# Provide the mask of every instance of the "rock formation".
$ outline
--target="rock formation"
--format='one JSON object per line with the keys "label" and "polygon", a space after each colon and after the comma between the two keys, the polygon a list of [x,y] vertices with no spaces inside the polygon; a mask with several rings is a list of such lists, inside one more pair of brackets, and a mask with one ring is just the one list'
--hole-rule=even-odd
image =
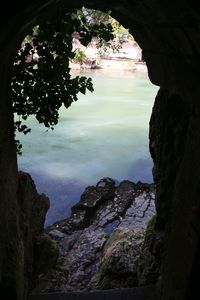
{"label": "rock formation", "polygon": [[[37,286],[34,292],[44,292],[88,290],[127,287],[137,286],[140,280],[138,270],[138,259],[142,255],[142,251],[147,223],[155,213],[154,196],[155,193],[153,184],[135,183],[128,181],[122,181],[117,187],[111,178],[103,178],[98,182],[96,186],[89,186],[82,195],[80,201],[72,207],[72,213],[70,217],[65,220],[60,221],[47,228],[47,232],[57,243],[59,247],[59,257],[57,266],[39,278]],[[140,269],[143,270],[142,264],[140,262]],[[145,282],[148,284],[153,282]]]}
{"label": "rock formation", "polygon": [[49,209],[50,203],[49,199],[43,194],[38,194],[34,183],[31,177],[28,173],[23,172],[19,171],[18,174],[18,200],[20,208],[20,226],[21,240],[24,246],[21,250],[24,257],[24,279],[27,285],[27,289],[31,289],[35,284],[36,279],[39,274],[48,270],[54,266],[57,260],[58,256],[58,248],[56,244],[44,231],[44,224],[47,211]]}

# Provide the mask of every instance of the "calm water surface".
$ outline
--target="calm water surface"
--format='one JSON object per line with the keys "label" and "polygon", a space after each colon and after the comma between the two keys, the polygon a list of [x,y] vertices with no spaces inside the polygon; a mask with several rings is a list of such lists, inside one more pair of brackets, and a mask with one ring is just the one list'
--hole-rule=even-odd
{"label": "calm water surface", "polygon": [[23,155],[18,158],[19,169],[30,173],[36,184],[38,191],[49,196],[51,201],[51,207],[47,215],[46,226],[69,216],[71,206],[78,202],[81,194],[87,185],[94,185],[103,177],[113,177],[117,182],[126,179],[134,181],[152,182],[152,161],[149,154],[148,145],[148,126],[154,100],[159,88],[151,84],[146,73],[135,74],[131,72],[109,72],[97,71],[89,71],[86,75],[92,77],[95,91],[92,93],[88,92],[86,96],[80,94],[79,99],[67,111],[64,107],[60,111],[60,120],[54,131],[48,131],[42,126],[37,123],[33,117],[29,118],[28,123],[32,130],[28,135],[17,134],[23,145]]}

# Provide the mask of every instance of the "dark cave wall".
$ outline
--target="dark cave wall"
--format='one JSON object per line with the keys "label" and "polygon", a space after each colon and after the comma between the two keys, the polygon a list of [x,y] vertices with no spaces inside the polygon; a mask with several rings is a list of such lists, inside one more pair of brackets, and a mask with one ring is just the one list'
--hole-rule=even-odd
{"label": "dark cave wall", "polygon": [[8,9],[1,10],[0,27],[0,124],[0,254],[0,276],[1,288],[12,294],[13,298],[20,300],[26,299],[27,283],[23,276],[28,263],[24,233],[24,226],[20,226],[21,218],[21,208],[17,198],[17,175],[16,158],[13,140],[13,123],[8,94],[8,88],[11,66],[15,51],[28,30],[32,26],[53,13],[65,8],[85,6],[113,11],[113,16],[122,22],[124,26],[128,27],[141,47],[148,66],[150,80],[161,87],[156,100],[150,124],[150,149],[155,164],[154,175],[157,187],[156,203],[158,215],[157,228],[164,231],[165,235],[162,270],[163,286],[163,300],[179,300],[184,299],[199,237],[199,219],[200,159],[199,155],[200,149],[200,92],[199,81],[200,59],[200,21],[199,14],[194,1],[186,1],[174,0],[173,2],[152,0],[136,1],[110,1],[106,3],[102,1],[67,1],[63,0],[35,1],[25,2],[21,0],[16,3],[12,3]]}
{"label": "dark cave wall", "polygon": [[187,102],[183,97],[178,94],[170,93],[168,89],[160,88],[156,97],[151,117],[150,124],[149,138],[150,142],[150,151],[154,164],[153,170],[152,170],[154,181],[157,187],[156,194],[157,222],[157,228],[164,229],[168,222],[172,207],[172,202],[173,194],[176,183],[176,177],[183,161],[185,150],[187,146],[188,133],[192,114],[192,104]]}
{"label": "dark cave wall", "polygon": [[[162,268],[163,286],[163,299],[199,299],[199,289],[197,289],[198,294],[193,298],[192,294],[195,289],[190,289],[189,281],[194,281],[195,277],[200,275],[193,273],[194,279],[191,278],[191,273],[192,265],[196,264],[195,258],[199,262],[197,251],[199,242],[200,226],[200,204],[199,195],[200,189],[199,174],[200,170],[199,153],[200,141],[199,137],[200,125],[199,105],[198,101],[199,97],[191,93],[190,98],[182,96],[170,95],[168,91],[161,89],[156,100],[151,120],[150,141],[151,152],[155,162],[154,171],[155,180],[157,185],[157,206],[158,218],[157,229],[164,229],[165,234],[163,262]],[[191,290],[189,296],[185,296],[187,290]]]}
{"label": "dark cave wall", "polygon": [[[199,241],[200,230],[200,212],[199,214],[200,202],[199,196],[200,188],[199,176],[200,174],[200,160],[199,156],[200,138],[199,134],[200,128],[200,118],[199,96],[196,97],[196,102],[192,108],[191,116],[187,134],[186,144],[181,165],[177,171],[176,179],[173,193],[170,218],[166,233],[167,233],[166,244],[166,258],[164,262],[164,269],[166,278],[165,285],[166,290],[173,291],[174,299],[183,299],[184,293],[188,287],[188,282],[192,265],[192,263],[195,263],[194,258]],[[196,299],[200,297],[198,288],[198,294],[196,294],[194,298],[190,295],[191,299]],[[199,274],[194,275],[199,277]]]}
{"label": "dark cave wall", "polygon": [[[193,173],[197,171],[196,166],[198,163],[198,156],[194,155],[194,145],[198,146],[196,134],[200,127],[199,121],[194,125],[194,116],[196,109],[195,105],[183,96],[171,93],[168,90],[161,88],[156,98],[150,122],[150,150],[154,163],[153,174],[157,189],[156,196],[157,217],[156,230],[159,232],[164,232],[164,249],[161,268],[163,289],[163,299],[184,299],[187,288],[194,256],[198,242],[198,234],[194,229],[192,223],[193,218],[195,218],[194,226],[196,226],[198,207],[197,191],[199,188],[199,179]],[[196,164],[192,163],[193,158],[196,160]]]}
{"label": "dark cave wall", "polygon": [[13,143],[13,122],[10,108],[11,104],[2,100],[7,99],[8,73],[7,56],[7,52],[1,52],[0,61],[0,82],[1,86],[0,93],[0,147],[0,270],[1,284],[5,289],[8,285],[10,291],[16,289],[23,290],[23,280],[20,280],[20,274],[23,274],[23,270],[20,270],[23,265],[23,255],[19,251],[21,242],[20,237],[19,224],[18,222],[19,214],[16,196],[16,171],[17,167],[16,164],[15,149]]}

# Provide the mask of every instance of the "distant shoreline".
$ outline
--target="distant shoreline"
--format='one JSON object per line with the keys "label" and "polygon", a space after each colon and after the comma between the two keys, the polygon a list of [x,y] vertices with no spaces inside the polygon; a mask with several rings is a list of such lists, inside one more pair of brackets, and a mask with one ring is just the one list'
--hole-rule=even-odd
{"label": "distant shoreline", "polygon": [[134,60],[130,59],[126,59],[118,58],[120,59],[114,58],[116,59],[103,59],[99,60],[96,64],[92,64],[91,62],[81,64],[79,63],[73,63],[71,62],[69,66],[71,70],[93,70],[91,69],[100,70],[112,70],[129,71],[147,73],[147,67],[145,62],[135,62]]}
{"label": "distant shoreline", "polygon": [[82,46],[80,43],[76,42],[74,45],[74,49],[78,49],[82,52],[85,57],[82,61],[76,61],[70,62],[70,68],[74,70],[98,69],[109,70],[122,70],[127,71],[125,70],[136,72],[147,72],[147,68],[145,63],[142,58],[142,53],[141,49],[135,41],[129,41],[124,43],[120,49],[115,53],[111,48],[103,56],[99,54],[98,49],[93,45],[86,47]]}

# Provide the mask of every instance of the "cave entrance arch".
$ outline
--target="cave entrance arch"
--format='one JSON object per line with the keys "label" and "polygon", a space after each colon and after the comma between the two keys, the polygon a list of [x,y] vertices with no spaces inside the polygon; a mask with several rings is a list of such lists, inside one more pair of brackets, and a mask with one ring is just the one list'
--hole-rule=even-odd
{"label": "cave entrance arch", "polygon": [[[159,2],[154,0],[148,1],[117,1],[104,4],[100,1],[74,1],[73,4],[63,0],[53,1],[49,0],[25,3],[21,2],[12,5],[12,11],[2,11],[5,17],[1,19],[2,28],[0,35],[1,48],[0,67],[0,82],[1,86],[0,93],[0,136],[1,142],[0,155],[1,159],[0,164],[1,176],[0,183],[1,205],[1,222],[4,226],[0,227],[1,245],[1,258],[0,262],[2,286],[6,277],[10,291],[11,287],[19,300],[23,299],[25,289],[23,275],[23,244],[23,240],[20,232],[18,211],[20,206],[16,201],[16,158],[13,140],[12,114],[10,108],[8,93],[8,87],[11,68],[14,56],[20,43],[29,29],[38,23],[39,18],[44,18],[51,14],[57,9],[80,8],[83,4],[87,7],[102,10],[111,9],[115,18],[128,28],[142,49],[147,65],[150,79],[153,83],[162,87],[159,99],[178,99],[177,103],[182,103],[189,116],[185,125],[180,148],[173,147],[174,155],[179,157],[178,168],[174,169],[174,184],[169,180],[169,184],[164,187],[171,188],[171,198],[173,202],[173,212],[169,223],[168,237],[166,241],[166,254],[163,274],[164,282],[163,299],[173,299],[178,300],[183,298],[192,266],[195,250],[199,240],[198,231],[192,229],[194,224],[198,209],[191,209],[199,206],[198,200],[200,167],[196,163],[199,158],[200,141],[198,132],[199,124],[199,96],[200,92],[199,85],[199,37],[198,30],[200,22],[199,17],[199,11],[194,11],[194,1],[182,1],[176,0],[171,3],[167,1]],[[172,128],[174,134],[171,139],[177,147],[178,128],[176,125],[176,131]],[[159,158],[168,158],[163,148]],[[168,111],[175,111],[172,104]],[[171,130],[168,118],[166,118],[167,125]],[[163,115],[158,106],[158,115]],[[190,190],[187,186],[186,182],[190,182]],[[12,240],[12,244],[7,240],[7,236]],[[174,242],[174,248],[170,247]],[[12,260],[9,259],[12,252]],[[184,250],[184,255],[180,255]]]}
{"label": "cave entrance arch", "polygon": [[[118,84],[118,87],[120,87],[118,91],[122,96],[124,93],[125,102],[123,105],[124,109],[126,106],[126,98],[127,96],[126,91],[127,93],[129,92],[128,88],[127,89],[122,86],[130,87],[129,88],[129,89],[133,88],[134,91],[134,85],[128,85],[126,86],[126,82],[122,83],[123,78],[122,76],[120,83],[121,85]],[[129,80],[132,81],[134,84],[134,79],[137,81],[137,77],[135,73],[135,79],[134,77],[134,74],[132,74],[132,78],[130,80],[128,76],[129,72],[127,75],[124,71],[124,75],[128,82]],[[103,93],[99,95],[105,97],[105,94],[107,94],[108,93],[107,88],[109,85],[108,86],[104,86],[104,88],[100,90],[104,90],[107,92],[104,94],[105,93]],[[40,147],[37,143],[36,140],[37,142],[38,137],[36,136],[34,139],[34,135],[32,139],[32,140],[35,145],[36,142],[38,148]],[[148,96],[144,96],[146,100],[152,98],[152,101],[155,96],[149,95],[147,91]],[[152,104],[152,103],[150,100],[151,106],[150,104],[150,108],[148,111],[148,119],[150,116],[150,112]],[[127,111],[127,117],[129,116],[129,118],[133,116],[134,116],[134,110],[132,112],[132,116],[130,116]],[[54,170],[55,173],[59,172],[59,166],[58,169],[56,167]],[[51,183],[50,185],[56,189],[56,184]],[[136,98],[136,94],[135,97],[133,94],[132,101],[134,104],[134,98]],[[65,216],[63,212],[62,218],[60,219],[62,219],[66,218],[66,214]],[[46,150],[48,149],[48,145],[46,142],[45,145]],[[30,159],[33,164],[34,159],[32,156]],[[85,118],[85,116],[84,109],[83,112],[81,110],[81,114],[83,114]],[[148,139],[148,132],[146,135],[146,142]],[[146,77],[144,82],[142,79],[143,83],[142,85],[145,83],[146,86]],[[67,114],[70,118],[70,113],[68,110]],[[73,168],[76,169],[76,166],[74,162]],[[40,163],[34,165],[40,167]],[[110,219],[110,227],[111,229],[111,223],[112,219]],[[144,123],[148,124],[148,122],[145,117],[146,122]],[[56,220],[53,221],[59,221],[58,216]],[[137,139],[137,135],[135,138],[133,134],[133,138],[136,139]],[[44,141],[42,137],[41,140],[44,144]],[[137,118],[140,115],[136,113]],[[123,135],[122,139],[123,141],[124,136],[123,132],[122,134]],[[106,173],[102,174],[105,176],[106,175],[107,177],[107,174]],[[48,185],[51,181],[48,182],[48,179],[46,179],[48,183]],[[54,140],[53,136],[50,140]],[[148,143],[146,146],[147,150],[148,148]],[[123,179],[127,179],[126,175]],[[140,180],[145,181],[140,178],[137,179]],[[83,227],[85,222],[83,219]],[[135,150],[134,146],[133,145],[132,150],[134,149]],[[105,79],[105,84],[107,81],[105,77]],[[124,111],[124,116],[126,116],[126,114]],[[57,162],[58,164],[59,162],[59,157]],[[115,164],[117,164],[117,160],[116,159]],[[49,166],[51,163],[51,161],[49,161]],[[114,108],[113,109],[113,114],[114,112],[115,114]],[[107,77],[109,83],[109,77]],[[101,103],[101,106],[103,106],[103,103]],[[126,128],[124,128],[124,131],[126,131]],[[56,140],[56,136],[54,134],[54,136]],[[114,156],[114,150],[112,155]],[[140,88],[140,92],[142,89],[143,88]],[[77,104],[81,101],[80,99]],[[66,149],[68,149],[67,146],[66,144]],[[92,97],[96,95],[92,95],[91,95]],[[137,96],[139,98],[140,98],[138,94]],[[116,100],[116,106],[117,104],[118,100],[117,102]],[[107,128],[109,131],[109,126]],[[82,152],[83,149],[80,148]],[[78,222],[77,224],[77,229],[78,227]],[[114,88],[117,89],[117,86]],[[134,122],[134,119],[131,121]],[[118,138],[119,138],[120,141],[120,135]],[[41,148],[39,151],[40,151],[41,154]],[[52,201],[51,195],[50,198]],[[89,215],[88,218],[90,221]],[[112,96],[111,94],[110,92],[110,96]],[[122,125],[123,127],[123,123],[122,121]],[[57,128],[58,127],[56,127],[55,132]],[[70,160],[68,163],[70,164]],[[66,166],[67,168],[67,164],[66,162]],[[67,181],[66,179],[66,183],[67,185]],[[38,188],[38,184],[36,184],[37,186]],[[113,90],[112,86],[111,89]],[[85,74],[86,76],[87,74],[87,73]],[[85,75],[84,74],[80,74],[83,75]],[[77,123],[73,122],[75,123],[74,125]],[[49,187],[47,188],[51,189]],[[56,205],[59,206],[59,204]],[[57,227],[58,229],[60,228],[58,227]],[[136,88],[137,90],[137,85]],[[112,115],[112,112],[110,112],[111,113]],[[139,123],[138,126],[139,128]],[[66,128],[67,130],[67,125]],[[53,164],[53,159],[52,162]],[[30,173],[31,175],[31,170]],[[99,179],[101,178],[100,176]],[[64,211],[64,206],[63,209]],[[94,93],[95,94],[95,90]],[[86,97],[85,95],[84,97]],[[85,176],[87,176],[86,174]],[[116,75],[117,77],[117,74]],[[148,76],[147,77],[148,79]],[[118,82],[119,84],[119,81]],[[95,89],[96,91],[96,88]],[[151,92],[150,93],[151,95]],[[114,93],[113,94],[114,96]],[[139,99],[138,100],[139,102]],[[105,104],[106,106],[106,103]],[[122,111],[123,113],[123,110]],[[106,111],[105,112],[106,114]],[[87,117],[87,114],[86,115]],[[106,123],[106,120],[105,121]],[[81,130],[81,127],[80,128]],[[146,130],[145,131],[146,133]],[[47,155],[48,157],[48,154]],[[77,159],[78,161],[78,158]],[[56,159],[55,160],[56,162]],[[130,165],[130,162],[129,163]],[[42,163],[41,164],[42,166]],[[127,167],[128,169],[128,166]],[[53,177],[53,174],[52,175]],[[55,174],[54,175],[55,177]],[[46,191],[47,193],[47,190]],[[78,201],[78,198],[77,199]],[[67,203],[66,204],[67,206]],[[78,216],[78,213],[77,214]],[[108,220],[107,221],[108,223]],[[39,263],[38,264],[39,266]]]}

